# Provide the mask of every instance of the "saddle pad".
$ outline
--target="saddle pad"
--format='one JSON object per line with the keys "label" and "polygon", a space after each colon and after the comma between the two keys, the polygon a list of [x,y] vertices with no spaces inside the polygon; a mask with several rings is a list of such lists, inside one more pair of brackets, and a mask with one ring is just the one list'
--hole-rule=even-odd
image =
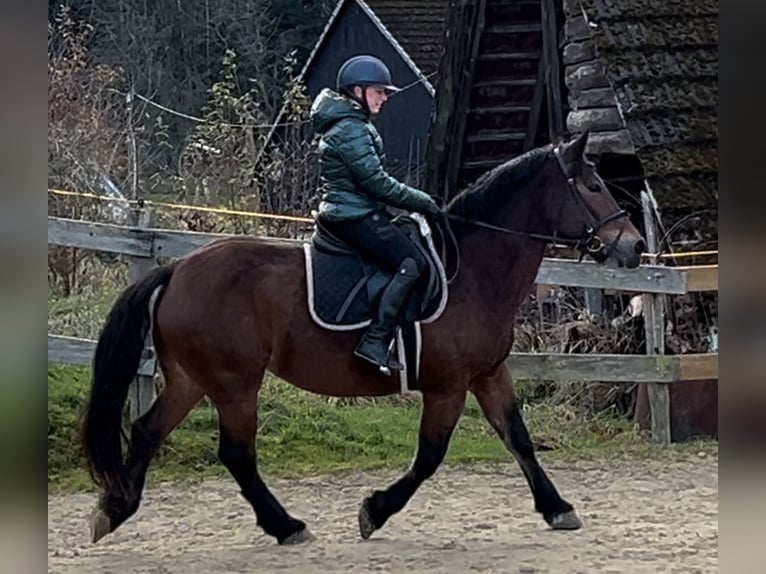
{"label": "saddle pad", "polygon": [[[371,323],[372,305],[377,303],[377,296],[388,283],[391,276],[362,261],[357,255],[325,251],[317,248],[313,241],[303,245],[306,271],[308,308],[313,321],[320,326],[329,330],[342,331],[364,328]],[[442,314],[448,299],[448,287],[444,267],[436,252],[427,221],[420,214],[414,213],[407,216],[415,222],[422,240],[420,244],[424,255],[430,262],[432,280],[431,299],[421,308],[424,293],[428,290],[427,277],[414,289],[410,304],[405,314],[410,320],[405,322],[421,321],[427,323],[435,321]]]}

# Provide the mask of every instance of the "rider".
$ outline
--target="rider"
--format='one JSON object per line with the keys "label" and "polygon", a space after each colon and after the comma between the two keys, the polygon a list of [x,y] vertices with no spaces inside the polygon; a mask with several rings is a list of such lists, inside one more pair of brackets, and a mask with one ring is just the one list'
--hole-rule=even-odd
{"label": "rider", "polygon": [[318,148],[321,185],[321,198],[317,218],[327,230],[352,246],[363,256],[395,275],[384,290],[371,323],[354,350],[355,355],[383,368],[399,371],[404,367],[388,353],[402,309],[419,276],[425,271],[427,263],[414,245],[392,222],[386,205],[428,214],[438,214],[439,208],[429,195],[397,180],[386,172],[382,165],[384,154],[382,140],[371,121],[371,116],[377,114],[391,93],[399,91],[392,83],[390,71],[380,59],[369,55],[359,55],[346,61],[338,71],[335,90],[324,88],[312,103],[311,116],[315,129],[321,137]]}

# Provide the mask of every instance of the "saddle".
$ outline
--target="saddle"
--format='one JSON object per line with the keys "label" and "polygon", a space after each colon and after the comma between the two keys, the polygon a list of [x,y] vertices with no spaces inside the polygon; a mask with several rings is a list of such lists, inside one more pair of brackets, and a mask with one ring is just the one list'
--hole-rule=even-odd
{"label": "saddle", "polygon": [[[326,329],[336,331],[346,331],[365,328],[371,323],[373,312],[383,291],[394,275],[382,269],[372,262],[364,258],[352,247],[334,235],[317,221],[311,240],[304,244],[309,313],[314,323]],[[410,348],[410,354],[419,354],[420,342],[420,323],[430,323],[439,318],[443,312],[448,298],[448,288],[445,270],[434,246],[430,227],[424,217],[416,212],[398,216],[391,221],[409,237],[425,258],[428,264],[426,272],[419,278],[403,311],[396,337],[400,359],[405,359],[405,364],[414,365],[418,363],[418,356],[404,357],[404,348]]]}

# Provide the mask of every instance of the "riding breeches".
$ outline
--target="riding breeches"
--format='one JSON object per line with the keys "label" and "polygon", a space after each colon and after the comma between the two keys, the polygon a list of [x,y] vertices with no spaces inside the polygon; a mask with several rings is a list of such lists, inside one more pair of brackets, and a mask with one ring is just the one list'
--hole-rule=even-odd
{"label": "riding breeches", "polygon": [[424,257],[412,241],[383,214],[379,213],[372,213],[359,220],[322,222],[324,226],[332,233],[356,249],[362,257],[381,266],[388,272],[397,272],[405,259],[410,258],[415,262],[417,276],[421,275],[427,267],[427,263]]}

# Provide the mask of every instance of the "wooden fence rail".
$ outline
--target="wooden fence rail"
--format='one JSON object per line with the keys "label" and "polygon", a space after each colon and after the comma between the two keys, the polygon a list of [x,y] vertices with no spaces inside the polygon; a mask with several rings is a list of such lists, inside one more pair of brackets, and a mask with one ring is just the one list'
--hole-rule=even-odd
{"label": "wooden fence rail", "polygon": [[[48,334],[48,362],[87,366],[91,366],[92,360],[96,345],[96,341],[80,338]],[[155,372],[155,353],[150,349],[144,349],[137,374],[141,376],[153,376]]]}
{"label": "wooden fence rail", "polygon": [[[716,379],[718,375],[717,354],[660,355],[651,356],[643,355],[602,354],[593,355],[583,354],[531,353],[520,352],[509,355],[508,363],[516,380],[573,381],[588,383],[599,382],[622,383],[647,383],[668,384],[687,380]],[[55,335],[48,335],[48,362],[90,366],[96,344],[93,340]],[[152,376],[155,371],[155,356],[151,349],[145,349],[138,372],[141,376]]]}
{"label": "wooden fence rail", "polygon": [[[48,243],[52,244],[149,258],[162,257],[181,258],[194,249],[230,235],[165,230],[122,226],[81,221],[62,218],[48,217]],[[602,288],[643,293],[683,294],[688,292],[688,270],[656,265],[644,265],[636,269],[612,268],[586,261],[579,262],[565,259],[544,258],[535,282],[541,284],[580,287]],[[297,244],[300,240],[263,237],[263,241],[276,244]]]}
{"label": "wooden fence rail", "polygon": [[[507,360],[517,380],[529,380],[628,383],[647,383],[659,396],[666,396],[665,385],[681,381],[718,378],[718,353],[671,356],[660,354],[645,355],[512,353]],[[142,225],[121,226],[53,217],[48,217],[48,244],[122,254],[130,257],[131,278],[156,264],[157,258],[179,258],[208,243],[231,235],[177,231],[145,227],[149,220],[139,213],[133,220]],[[718,266],[686,267],[668,267],[649,263],[632,270],[564,259],[545,258],[536,277],[536,284],[617,290],[656,295],[677,295],[698,291],[717,291]],[[95,346],[95,341],[48,334],[48,362],[90,365]],[[135,418],[147,409],[153,398],[153,376],[156,371],[156,361],[151,348],[147,347],[140,365],[136,384],[131,395],[131,418]],[[666,444],[670,441],[670,416],[664,406],[652,412],[654,438]],[[263,237],[263,241],[275,244],[297,244],[299,240]]]}

